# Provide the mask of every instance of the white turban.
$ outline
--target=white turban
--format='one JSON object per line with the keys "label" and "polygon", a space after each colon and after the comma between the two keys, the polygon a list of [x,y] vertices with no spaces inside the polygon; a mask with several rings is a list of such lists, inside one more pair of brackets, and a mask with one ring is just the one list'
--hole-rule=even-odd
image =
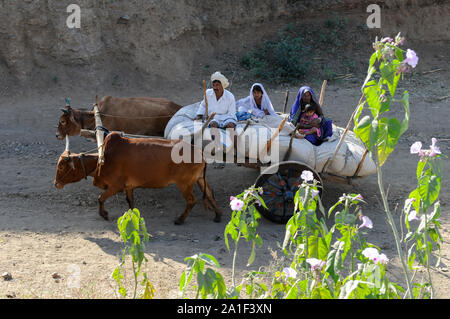
{"label": "white turban", "polygon": [[222,86],[224,89],[228,87],[229,86],[229,82],[227,78],[218,71],[211,75],[211,83],[217,80],[221,82]]}

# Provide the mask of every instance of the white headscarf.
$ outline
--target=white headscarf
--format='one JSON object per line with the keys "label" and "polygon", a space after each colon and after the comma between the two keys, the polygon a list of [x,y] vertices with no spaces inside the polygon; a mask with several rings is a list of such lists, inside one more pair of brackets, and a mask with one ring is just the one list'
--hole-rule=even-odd
{"label": "white headscarf", "polygon": [[225,89],[229,86],[229,82],[227,78],[218,71],[211,75],[211,83],[217,80],[221,82],[223,88]]}
{"label": "white headscarf", "polygon": [[[273,107],[269,97],[261,83],[254,83],[251,88],[250,91],[250,99],[252,114],[253,114],[258,117],[261,117],[265,115],[264,110],[268,110],[271,116],[272,115],[277,115]],[[258,107],[253,96],[253,90],[255,86],[259,86],[261,89],[263,93],[261,103],[261,109]]]}

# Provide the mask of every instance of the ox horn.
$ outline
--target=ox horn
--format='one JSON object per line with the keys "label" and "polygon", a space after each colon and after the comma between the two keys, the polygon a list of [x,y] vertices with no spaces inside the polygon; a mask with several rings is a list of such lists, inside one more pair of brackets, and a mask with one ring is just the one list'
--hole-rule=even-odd
{"label": "ox horn", "polygon": [[66,109],[65,107],[65,109],[61,109],[62,112],[67,115],[69,114],[71,108],[70,103],[70,102],[69,98],[65,98]]}

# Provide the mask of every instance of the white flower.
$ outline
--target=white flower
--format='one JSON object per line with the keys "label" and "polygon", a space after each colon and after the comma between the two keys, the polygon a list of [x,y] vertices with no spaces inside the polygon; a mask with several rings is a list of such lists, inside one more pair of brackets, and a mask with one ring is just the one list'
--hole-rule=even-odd
{"label": "white flower", "polygon": [[244,206],[244,202],[243,201],[236,198],[233,198],[230,203],[230,206],[233,211],[238,211],[242,210],[243,206]]}
{"label": "white flower", "polygon": [[312,172],[308,170],[304,170],[301,175],[301,177],[305,182],[312,181],[314,180],[314,176]]}
{"label": "white flower", "polygon": [[410,148],[410,152],[411,154],[415,154],[420,153],[422,147],[422,143],[420,141],[416,141],[418,142],[413,143]]}
{"label": "white flower", "polygon": [[413,202],[415,202],[415,198],[409,198],[405,200],[405,206],[412,205]]}
{"label": "white flower", "polygon": [[284,272],[286,276],[286,279],[291,278],[296,279],[297,273],[295,270],[289,267],[285,267],[283,270],[283,274]]}
{"label": "white flower", "polygon": [[435,145],[437,143],[437,139],[433,137],[432,140],[432,145],[430,147],[430,152],[429,156],[432,157],[438,154],[441,154],[440,148]]}
{"label": "white flower", "polygon": [[386,264],[390,261],[389,260],[386,255],[382,253],[382,255],[381,253],[378,257],[378,261],[377,259],[376,263]]}
{"label": "white flower", "polygon": [[362,216],[362,219],[363,223],[358,227],[361,228],[366,227],[370,229],[374,228],[373,227],[373,223],[370,218],[366,216]]}
{"label": "white flower", "polygon": [[416,210],[411,210],[408,215],[408,221],[412,222],[410,221],[414,220],[419,220],[418,216],[417,218],[417,214]]}
{"label": "white flower", "polygon": [[418,62],[418,57],[414,50],[408,49],[407,48],[406,59],[402,62],[405,63],[406,63],[412,67],[415,68]]}
{"label": "white flower", "polygon": [[322,269],[325,264],[325,261],[314,258],[309,258],[305,261],[309,264],[310,264],[312,270],[321,269]]}
{"label": "white flower", "polygon": [[373,261],[374,263],[379,264],[386,264],[390,261],[389,260],[385,254],[380,254],[376,248],[370,247],[365,249],[364,249],[362,253],[363,255]]}
{"label": "white flower", "polygon": [[371,247],[364,249],[362,252],[363,255],[368,258],[373,260],[375,257],[379,255],[379,253],[377,249],[372,247]]}

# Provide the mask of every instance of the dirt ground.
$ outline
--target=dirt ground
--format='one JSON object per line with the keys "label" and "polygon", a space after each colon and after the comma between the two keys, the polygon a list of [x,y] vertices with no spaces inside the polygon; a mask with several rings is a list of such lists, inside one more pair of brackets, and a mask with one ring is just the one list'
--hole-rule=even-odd
{"label": "dirt ground", "polygon": [[[65,97],[71,97],[72,107],[87,107],[92,104],[95,95],[136,96],[163,96],[185,106],[201,98],[201,85],[192,84],[177,90],[170,88],[156,88],[148,93],[131,89],[78,92],[74,89],[33,92],[8,91],[0,94],[0,226],[0,273],[10,272],[12,280],[0,280],[0,298],[116,298],[117,287],[109,277],[119,262],[122,246],[116,224],[117,220],[128,207],[124,195],[118,195],[105,202],[111,221],[105,221],[97,214],[97,197],[101,191],[93,186],[90,178],[58,190],[53,185],[57,158],[64,149],[64,142],[55,138],[56,126]],[[146,256],[148,260],[145,268],[156,291],[155,298],[177,298],[179,277],[185,268],[184,258],[201,252],[214,255],[222,266],[220,270],[229,285],[231,281],[232,254],[227,251],[224,241],[224,228],[230,217],[229,196],[238,194],[254,182],[260,172],[229,164],[222,169],[208,166],[207,176],[224,214],[221,223],[213,223],[213,212],[204,212],[201,203],[196,205],[182,226],[173,225],[174,220],[183,210],[185,202],[175,185],[162,189],[135,191],[136,205],[145,220],[150,236]],[[418,157],[409,153],[409,146],[416,141],[421,141],[426,146],[430,145],[432,137],[436,137],[443,154],[450,155],[449,99],[436,100],[447,94],[450,85],[448,45],[415,47],[420,59],[418,68],[401,82],[400,89],[410,91],[411,115],[410,126],[383,169],[389,200],[397,221],[404,200],[415,186],[415,173]],[[373,220],[374,226],[369,232],[368,241],[379,246],[389,259],[389,274],[394,281],[404,283],[393,241],[392,234],[381,205],[376,176],[370,176],[353,185],[326,183],[323,201],[327,209],[344,193],[361,193],[367,202],[362,211]],[[263,246],[258,248],[255,263],[249,267],[245,265],[250,252],[248,244],[242,244],[239,249],[237,271],[240,279],[247,271],[263,267],[267,270],[283,264],[283,254],[279,248],[284,238],[285,227],[262,218],[258,230],[263,239]],[[329,82],[325,95],[324,110],[337,126],[345,126],[360,96],[361,74],[358,78]],[[443,246],[441,264],[432,273],[437,298],[448,298],[450,294],[450,282],[448,270],[450,255],[449,182],[445,178],[441,193]],[[299,87],[266,87],[277,111],[282,110],[286,88],[291,92],[289,102],[290,106]],[[71,139],[71,149],[76,152],[94,149],[94,144],[80,137]],[[237,98],[246,96],[251,83],[237,83],[230,88]],[[127,260],[126,287],[131,287],[132,280],[129,260]],[[445,175],[449,172],[449,162],[445,159]],[[196,195],[200,200],[201,192],[197,188]],[[314,89],[319,92],[321,87],[315,84]],[[437,69],[441,71],[425,73]]]}

